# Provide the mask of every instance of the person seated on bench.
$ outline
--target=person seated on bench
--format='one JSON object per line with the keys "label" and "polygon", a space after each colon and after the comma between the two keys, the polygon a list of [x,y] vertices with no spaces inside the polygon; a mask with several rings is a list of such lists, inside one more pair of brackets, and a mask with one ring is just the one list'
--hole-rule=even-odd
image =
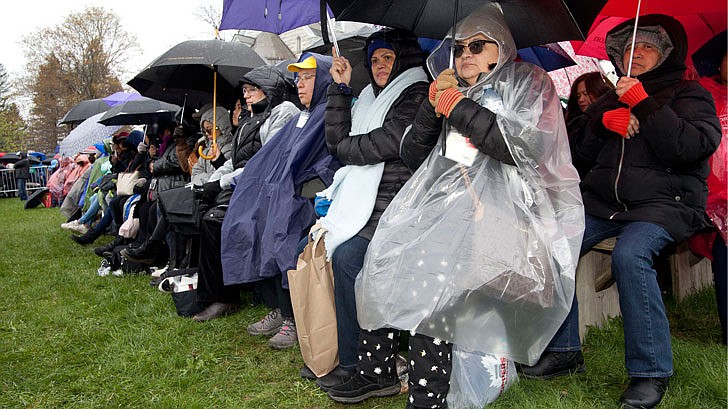
{"label": "person seated on bench", "polygon": [[[630,19],[611,30],[606,37],[607,54],[621,77],[614,92],[608,92],[586,109],[588,120],[582,137],[572,151],[582,160],[591,160],[594,165],[581,184],[586,214],[586,225],[581,254],[606,238],[617,237],[612,256],[612,273],[617,283],[624,326],[626,371],[632,380],[620,399],[625,407],[653,408],[661,401],[673,372],[669,325],[652,261],[668,244],[682,241],[701,229],[708,227],[710,222],[705,214],[708,159],[721,141],[720,125],[710,94],[696,82],[681,80],[686,69],[687,39],[685,30],[677,20],[664,15],[641,16],[633,47],[632,37],[635,21]],[[578,306],[575,298],[570,313],[535,366],[520,366],[523,377],[546,379],[585,370],[578,330]]]}

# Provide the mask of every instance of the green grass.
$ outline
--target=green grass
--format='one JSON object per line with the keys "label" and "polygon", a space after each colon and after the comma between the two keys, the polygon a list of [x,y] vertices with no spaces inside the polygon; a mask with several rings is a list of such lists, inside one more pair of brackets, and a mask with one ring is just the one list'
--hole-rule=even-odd
{"label": "green grass", "polygon": [[[244,328],[267,312],[262,307],[248,308],[232,316],[202,324],[177,316],[170,296],[148,286],[147,276],[97,277],[98,259],[89,248],[74,244],[58,226],[64,221],[57,208],[24,210],[18,199],[0,199],[0,348],[0,408],[312,408],[404,408],[405,396],[372,399],[355,407],[336,404],[309,382],[297,376],[302,363],[298,349],[277,352],[267,348],[266,339],[248,336]],[[726,348],[721,345],[713,290],[700,293],[678,304],[667,299],[673,330],[675,372],[666,399],[660,408],[727,408]],[[603,329],[589,331],[584,347],[588,369],[585,374],[547,382],[523,380],[513,386],[491,408],[613,408],[628,381],[623,366],[623,342],[620,319],[610,321]]]}

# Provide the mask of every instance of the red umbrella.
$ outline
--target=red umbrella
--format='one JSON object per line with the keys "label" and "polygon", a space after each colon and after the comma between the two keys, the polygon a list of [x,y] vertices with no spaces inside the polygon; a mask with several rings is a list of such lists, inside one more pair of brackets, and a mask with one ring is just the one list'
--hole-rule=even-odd
{"label": "red umbrella", "polygon": [[[689,56],[717,34],[726,29],[726,17],[727,9],[726,2],[721,0],[642,0],[640,7],[639,15],[656,14],[664,14],[672,16],[682,23],[688,36],[688,54]],[[617,25],[636,16],[638,7],[638,0],[609,0],[602,9],[590,29],[586,39],[583,43],[573,42],[577,54],[607,60],[605,44],[606,34]]]}

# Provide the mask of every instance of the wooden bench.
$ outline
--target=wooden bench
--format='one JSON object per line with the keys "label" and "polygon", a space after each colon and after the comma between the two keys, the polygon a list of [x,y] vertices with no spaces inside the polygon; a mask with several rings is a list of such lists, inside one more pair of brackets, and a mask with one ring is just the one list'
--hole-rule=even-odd
{"label": "wooden bench", "polygon": [[[601,326],[607,318],[621,315],[619,304],[619,296],[616,284],[611,276],[611,255],[615,242],[615,238],[610,238],[599,243],[590,251],[580,258],[576,273],[576,293],[579,303],[579,335],[583,341],[588,326]],[[690,251],[686,242],[682,242],[666,257],[658,257],[656,268],[658,272],[658,281],[664,291],[670,292],[678,300],[701,289],[712,285],[712,268],[709,260],[696,256]]]}

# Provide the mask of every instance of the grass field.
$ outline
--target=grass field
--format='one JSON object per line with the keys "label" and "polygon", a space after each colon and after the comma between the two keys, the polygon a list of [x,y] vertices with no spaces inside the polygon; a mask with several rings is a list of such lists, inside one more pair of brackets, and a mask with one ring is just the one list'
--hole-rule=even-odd
{"label": "grass field", "polygon": [[[248,336],[244,328],[267,312],[261,307],[249,307],[232,316],[202,324],[177,316],[170,296],[150,287],[146,276],[100,277],[95,273],[100,261],[89,247],[77,246],[59,226],[64,220],[57,209],[23,210],[19,199],[0,199],[0,408],[264,408],[405,408],[405,396],[372,399],[360,405],[347,406],[334,403],[312,383],[297,376],[302,363],[298,348],[279,352],[267,348],[267,339]],[[721,344],[713,290],[699,293],[678,304],[667,298],[673,333],[675,374],[661,408],[727,408],[727,351]],[[584,348],[588,368],[585,374],[547,382],[520,380],[489,408],[616,408],[619,396],[628,382],[623,366],[623,341],[620,320],[615,319],[601,329],[589,331]]]}

